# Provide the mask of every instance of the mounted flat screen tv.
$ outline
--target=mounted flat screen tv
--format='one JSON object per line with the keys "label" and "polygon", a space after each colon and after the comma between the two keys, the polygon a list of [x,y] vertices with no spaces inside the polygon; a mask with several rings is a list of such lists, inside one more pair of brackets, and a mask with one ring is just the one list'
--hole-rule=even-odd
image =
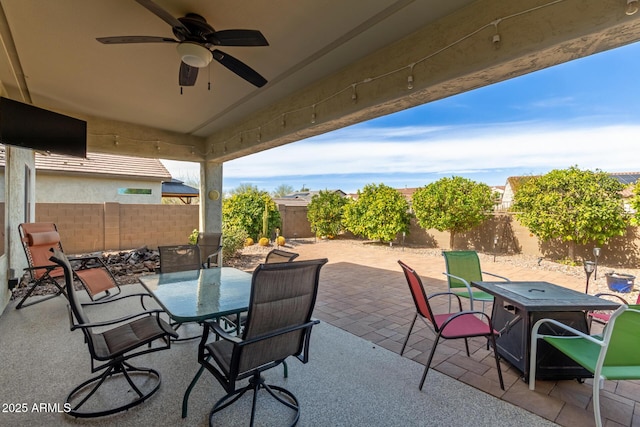
{"label": "mounted flat screen tv", "polygon": [[67,116],[6,98],[0,96],[0,143],[58,154],[68,155],[86,158],[87,136],[87,127],[85,121]]}

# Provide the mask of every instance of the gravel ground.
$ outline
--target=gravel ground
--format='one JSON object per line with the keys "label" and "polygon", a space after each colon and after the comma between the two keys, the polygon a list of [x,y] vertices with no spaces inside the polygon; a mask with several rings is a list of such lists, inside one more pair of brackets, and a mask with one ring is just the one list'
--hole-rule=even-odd
{"label": "gravel ground", "polygon": [[[553,261],[532,256],[517,254],[519,255],[499,255],[495,257],[495,262],[509,264],[514,266],[533,270],[554,271],[577,277],[586,277],[582,266],[571,266],[558,263]],[[257,265],[263,261],[267,253],[275,247],[271,246],[261,246],[257,244],[242,249],[237,257],[225,260],[224,265],[249,271],[253,270]],[[590,284],[590,294],[605,292],[611,293],[604,280],[605,274],[615,271],[619,273],[630,274],[640,279],[640,269],[616,269],[603,265],[598,265],[598,281],[592,280]],[[388,245],[360,240],[348,239],[336,239],[332,244],[337,245],[358,245],[364,247],[368,250],[387,251],[393,250]],[[425,256],[440,257],[442,249],[432,248],[404,247],[404,251],[410,251]],[[117,279],[123,284],[136,283],[139,273],[132,273],[125,277]],[[315,240],[311,239],[299,239],[295,242],[288,242],[284,250],[295,250],[296,245]],[[635,301],[639,291],[635,289],[632,293],[618,294],[628,301]],[[485,254],[479,253],[481,263],[494,262],[493,254]],[[24,293],[25,288],[15,288],[13,298],[17,298]],[[43,288],[38,294],[45,294],[56,289],[52,286],[48,289]],[[151,274],[147,272],[143,274]]]}

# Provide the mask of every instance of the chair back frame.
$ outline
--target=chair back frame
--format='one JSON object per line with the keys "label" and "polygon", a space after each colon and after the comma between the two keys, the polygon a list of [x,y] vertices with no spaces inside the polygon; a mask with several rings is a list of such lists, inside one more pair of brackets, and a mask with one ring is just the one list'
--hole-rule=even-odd
{"label": "chair back frame", "polygon": [[421,278],[416,271],[402,261],[398,261],[402,269],[409,287],[416,309],[417,313],[430,322],[437,331],[437,327],[431,307],[428,301]]}
{"label": "chair back frame", "polygon": [[199,270],[202,266],[201,261],[200,248],[196,245],[185,244],[185,245],[158,246],[160,261],[160,273],[167,273],[192,270]]}
{"label": "chair back frame", "polygon": [[269,252],[265,258],[265,264],[284,262],[291,262],[300,255],[297,253],[291,252],[278,249],[274,249]]}
{"label": "chair back frame", "polygon": [[468,288],[472,281],[482,281],[482,273],[478,256],[476,251],[466,250],[458,250],[456,251],[442,251],[444,257],[447,275],[449,284],[449,288]]}
{"label": "chair back frame", "polygon": [[204,232],[199,232],[196,243],[200,249],[201,257],[201,263],[203,267],[210,268],[213,266],[220,267],[222,266],[223,237],[222,233]]}

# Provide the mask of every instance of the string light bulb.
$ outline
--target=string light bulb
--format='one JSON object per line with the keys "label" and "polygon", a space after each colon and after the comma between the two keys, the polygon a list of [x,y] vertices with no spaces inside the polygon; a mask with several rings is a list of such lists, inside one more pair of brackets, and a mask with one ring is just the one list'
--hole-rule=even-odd
{"label": "string light bulb", "polygon": [[627,4],[626,8],[625,13],[629,16],[633,15],[638,12],[639,6],[639,0],[627,0]]}
{"label": "string light bulb", "polygon": [[352,93],[351,98],[354,103],[358,102],[357,101],[357,90],[356,92],[357,84],[355,83],[353,84],[352,85]]}
{"label": "string light bulb", "polygon": [[501,21],[501,18],[496,20],[491,23],[493,24],[495,29],[495,33],[492,37],[492,43],[494,47],[497,51],[501,46],[501,37],[498,30],[498,25]]}
{"label": "string light bulb", "polygon": [[414,78],[413,73],[413,69],[415,65],[415,63],[413,63],[409,65],[410,72],[407,78],[407,88],[408,90],[412,90],[414,86],[413,87]]}

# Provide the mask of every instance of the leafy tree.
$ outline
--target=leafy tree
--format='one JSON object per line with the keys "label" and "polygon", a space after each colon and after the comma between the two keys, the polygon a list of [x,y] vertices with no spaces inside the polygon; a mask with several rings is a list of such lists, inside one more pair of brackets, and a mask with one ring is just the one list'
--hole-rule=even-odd
{"label": "leafy tree", "polygon": [[342,231],[343,207],[348,203],[349,199],[342,197],[339,193],[332,191],[324,190],[313,196],[311,201],[308,206],[307,213],[307,217],[313,230],[317,236],[336,236]]}
{"label": "leafy tree", "polygon": [[260,191],[256,185],[252,184],[248,184],[244,183],[246,184],[241,184],[239,185],[235,188],[229,191],[229,194],[232,195],[239,194],[251,191],[259,192]]}
{"label": "leafy tree", "polygon": [[420,226],[425,229],[433,228],[442,231],[448,231],[450,235],[450,248],[454,249],[454,240],[456,235],[467,231],[483,222],[492,208],[495,200],[490,187],[486,184],[480,183],[458,176],[444,178],[420,188],[413,194],[412,201],[413,210]]}
{"label": "leafy tree", "polygon": [[586,244],[594,241],[600,244],[604,243],[612,236],[624,234],[627,224],[627,214],[625,213],[620,192],[623,187],[616,179],[601,171],[580,170],[575,166],[568,169],[554,170],[544,175],[530,179],[515,193],[512,210],[516,212],[516,218],[534,234],[544,241],[557,238],[569,243],[569,258],[574,260],[575,244]]}
{"label": "leafy tree", "polygon": [[410,218],[408,202],[398,191],[383,184],[369,184],[364,187],[362,191],[358,190],[358,198],[355,202],[345,205],[344,212],[344,226],[354,234],[381,241],[393,241],[399,232],[408,232]]}
{"label": "leafy tree", "polygon": [[276,198],[285,196],[290,193],[294,192],[294,190],[292,186],[285,184],[280,184],[272,193],[272,197]]}
{"label": "leafy tree", "polygon": [[223,224],[229,227],[234,227],[239,228],[245,231],[247,235],[257,241],[263,232],[263,223],[265,208],[268,214],[267,221],[267,234],[270,235],[276,228],[281,226],[281,218],[276,204],[266,191],[259,191],[253,188],[250,188],[242,192],[237,193],[228,198],[224,199],[222,208]]}
{"label": "leafy tree", "polygon": [[630,201],[631,208],[635,210],[635,213],[631,220],[631,223],[636,226],[640,226],[640,179],[633,185],[633,196]]}

